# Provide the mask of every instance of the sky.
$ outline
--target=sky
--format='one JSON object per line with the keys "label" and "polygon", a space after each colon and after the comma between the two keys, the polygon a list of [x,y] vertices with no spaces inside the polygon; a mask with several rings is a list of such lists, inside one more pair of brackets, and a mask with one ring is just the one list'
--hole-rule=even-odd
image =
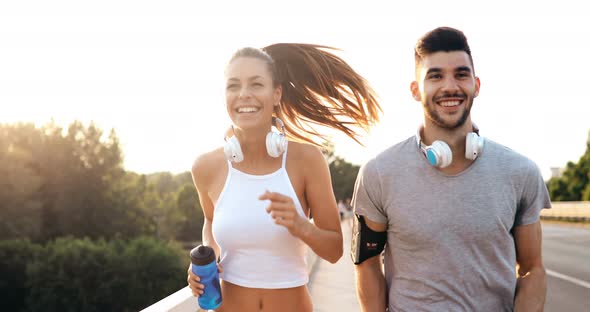
{"label": "sky", "polygon": [[126,169],[142,173],[165,171],[177,173],[189,170],[196,156],[223,145],[223,133],[231,123],[225,110],[223,71],[230,56],[236,49],[247,46],[260,47],[279,42],[315,43],[340,48],[338,54],[369,81],[378,94],[384,113],[379,124],[361,138],[364,147],[338,133],[330,132],[337,154],[356,164],[362,164],[389,146],[414,135],[423,118],[421,104],[411,97],[409,86],[414,77],[413,47],[417,39],[426,32],[439,26],[451,26],[462,30],[468,38],[481,88],[472,110],[472,120],[479,126],[481,135],[507,146],[535,161],[546,179],[550,178],[550,167],[563,167],[569,161],[577,161],[584,152],[590,128],[590,101],[587,90],[590,67],[590,23],[582,1],[428,1],[310,1],[124,1],[68,1],[0,1],[0,123],[33,122],[40,126],[53,120],[65,126],[77,119],[87,124],[91,121],[106,132],[114,128],[122,143]]}

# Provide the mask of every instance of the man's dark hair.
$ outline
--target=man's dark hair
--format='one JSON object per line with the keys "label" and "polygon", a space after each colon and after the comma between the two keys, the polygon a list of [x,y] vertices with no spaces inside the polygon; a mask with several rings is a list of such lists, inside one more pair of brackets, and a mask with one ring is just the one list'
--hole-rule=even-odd
{"label": "man's dark hair", "polygon": [[466,37],[462,31],[449,27],[440,27],[430,31],[420,38],[417,43],[414,50],[415,52],[415,65],[417,70],[424,57],[434,53],[444,51],[442,52],[462,51],[466,52],[469,56],[470,61],[473,69],[473,61],[470,48]]}

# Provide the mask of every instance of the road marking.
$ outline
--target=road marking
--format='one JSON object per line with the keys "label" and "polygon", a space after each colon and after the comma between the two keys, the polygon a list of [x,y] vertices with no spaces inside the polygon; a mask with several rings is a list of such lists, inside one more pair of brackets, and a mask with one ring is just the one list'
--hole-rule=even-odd
{"label": "road marking", "polygon": [[550,270],[546,269],[546,271],[547,275],[562,279],[570,282],[583,287],[590,289],[590,283],[579,279]]}

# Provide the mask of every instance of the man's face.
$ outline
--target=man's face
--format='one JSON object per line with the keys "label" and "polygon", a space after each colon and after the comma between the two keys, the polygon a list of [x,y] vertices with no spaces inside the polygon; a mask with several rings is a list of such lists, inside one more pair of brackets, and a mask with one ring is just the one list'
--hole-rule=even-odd
{"label": "man's face", "polygon": [[474,98],[478,95],[480,85],[479,78],[475,77],[469,55],[463,51],[454,51],[450,52],[438,52],[425,56],[417,69],[417,81],[412,82],[411,89],[413,97],[423,104],[425,117],[438,126],[447,129],[454,129],[462,126],[469,116]]}

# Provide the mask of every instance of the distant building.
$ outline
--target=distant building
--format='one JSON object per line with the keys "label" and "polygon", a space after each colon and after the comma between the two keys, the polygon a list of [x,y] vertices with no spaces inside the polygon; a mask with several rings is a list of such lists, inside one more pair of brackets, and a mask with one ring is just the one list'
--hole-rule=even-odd
{"label": "distant building", "polygon": [[562,176],[564,169],[565,168],[559,167],[551,167],[551,178],[558,178]]}

